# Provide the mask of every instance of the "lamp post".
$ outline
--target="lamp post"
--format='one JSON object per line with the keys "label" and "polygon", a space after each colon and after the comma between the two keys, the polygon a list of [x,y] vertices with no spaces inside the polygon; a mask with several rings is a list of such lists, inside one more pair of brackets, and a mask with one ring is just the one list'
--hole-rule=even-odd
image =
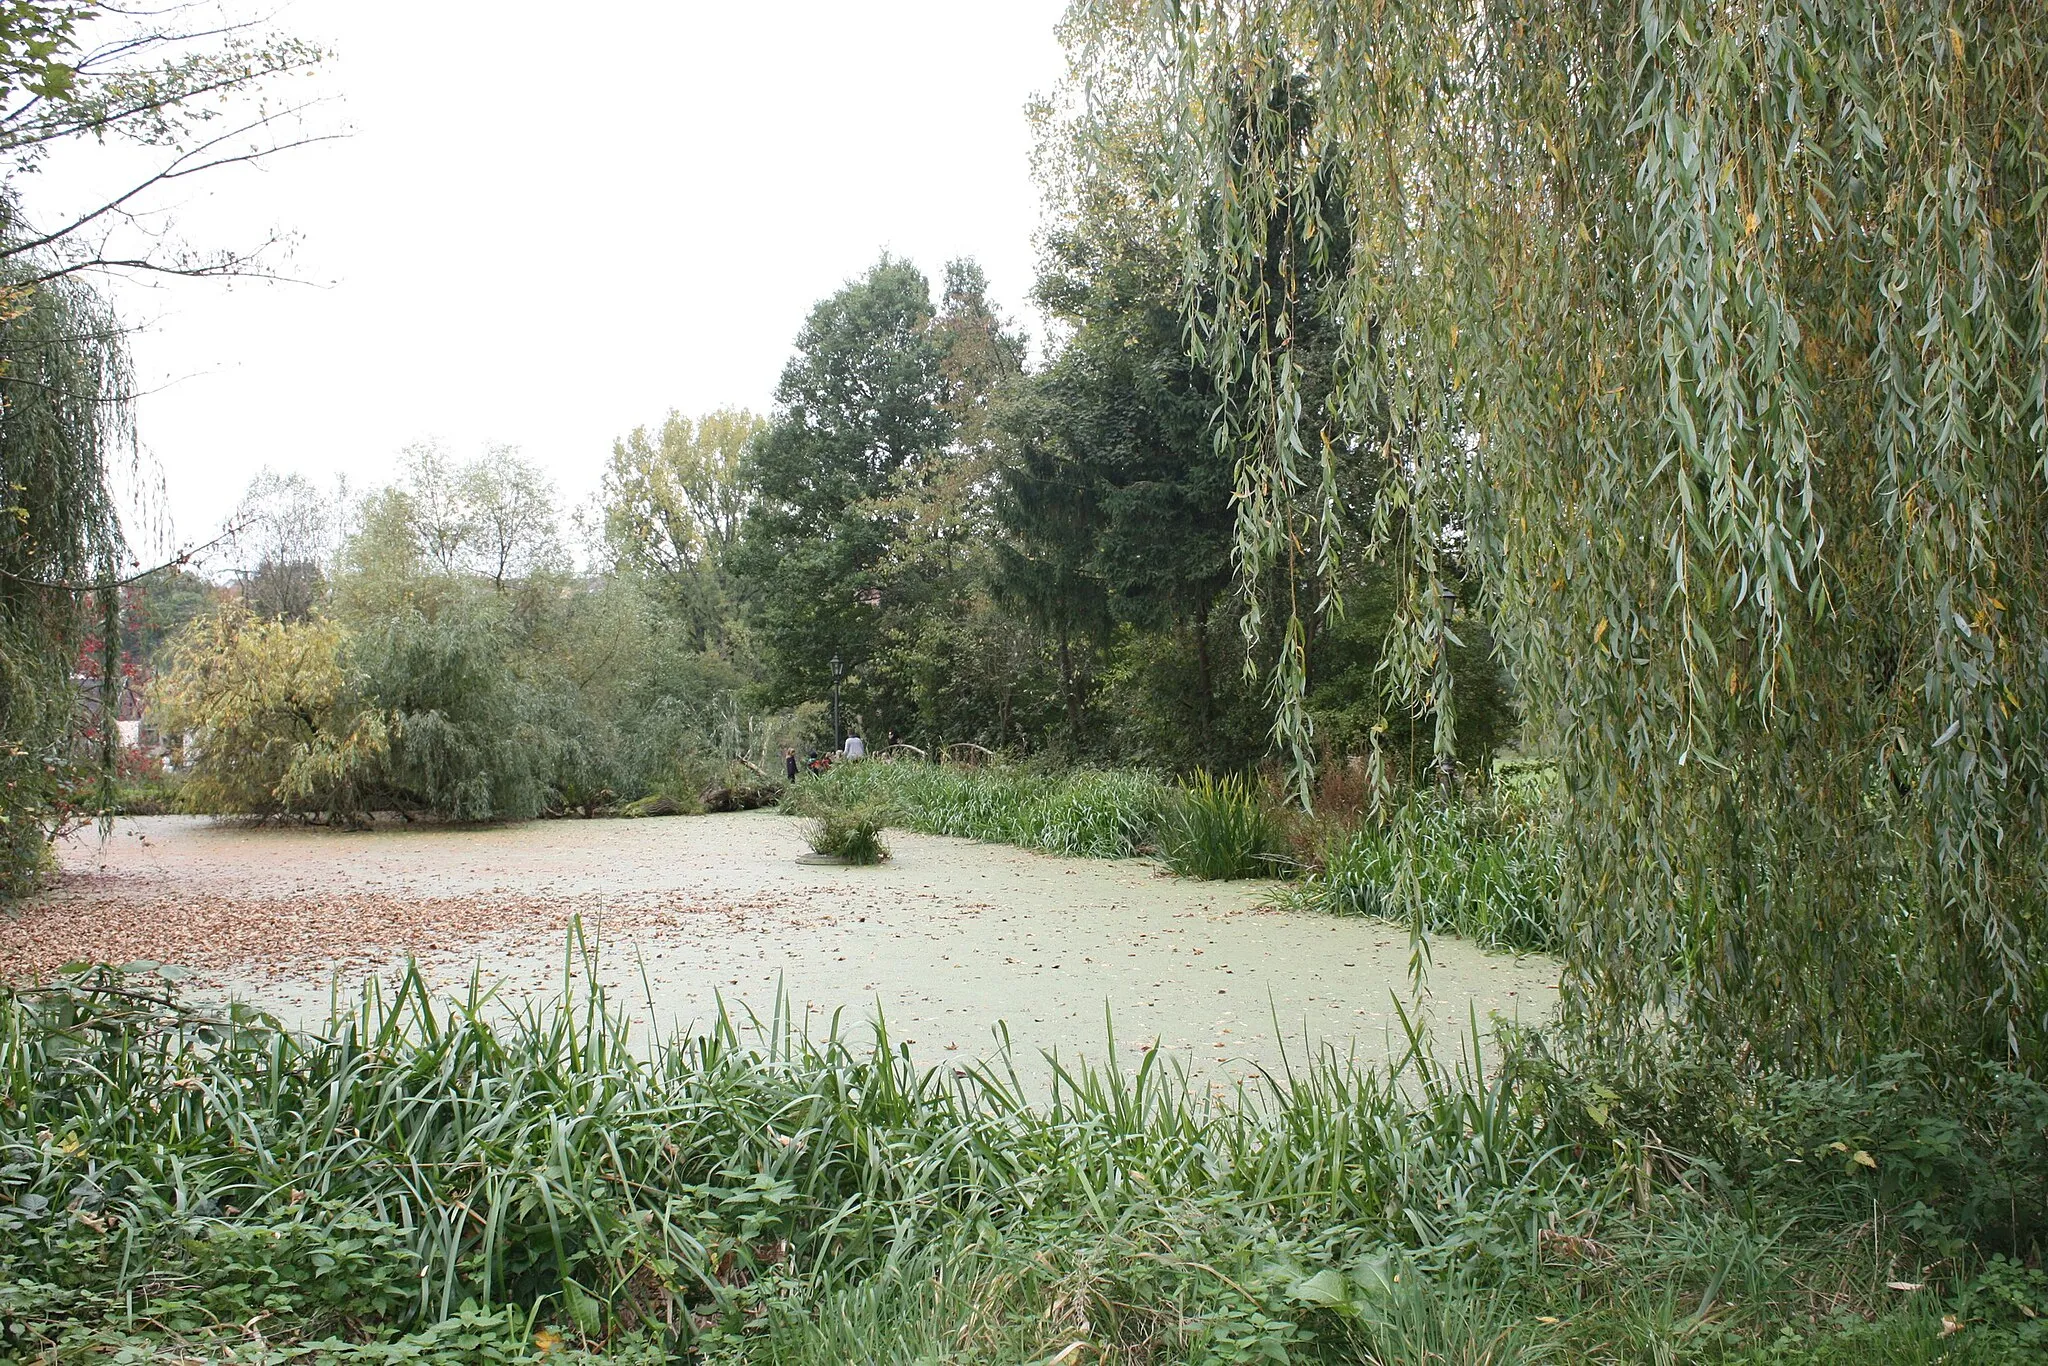
{"label": "lamp post", "polygon": [[835,755],[842,746],[842,740],[840,722],[840,683],[843,672],[843,666],[840,658],[836,653],[831,662],[833,678],[832,705],[832,721],[834,733],[834,749]]}

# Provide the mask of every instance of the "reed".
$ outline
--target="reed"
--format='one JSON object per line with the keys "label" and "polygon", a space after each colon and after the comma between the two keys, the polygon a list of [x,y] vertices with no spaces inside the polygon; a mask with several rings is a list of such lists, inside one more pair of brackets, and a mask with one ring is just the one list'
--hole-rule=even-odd
{"label": "reed", "polygon": [[[559,997],[515,1005],[474,984],[460,1000],[437,1000],[416,969],[363,995],[321,1032],[298,1032],[240,1006],[206,1010],[109,971],[85,972],[45,989],[0,991],[0,1316],[17,1355],[135,1351],[245,1359],[253,1331],[318,1361],[501,1360],[591,1350],[622,1361],[680,1353],[718,1361],[1049,1360],[1076,1340],[1110,1360],[1534,1360],[1582,1340],[1535,1328],[1579,1294],[1647,1295],[1645,1273],[1620,1274],[1619,1246],[1698,1320],[1727,1288],[1729,1248],[1750,1246],[1742,1323],[1761,1323],[1798,1295],[1790,1257],[1769,1245],[1788,1200],[1748,1222],[1715,1164],[1697,1163],[1618,1117],[1625,1106],[1509,1036],[1492,1071],[1476,1067],[1478,1032],[1448,1061],[1412,1027],[1403,1055],[1381,1067],[1322,1053],[1216,1095],[1152,1059],[1129,1074],[1063,1065],[1034,1093],[1007,1063],[918,1069],[884,1026],[809,1036],[784,1009],[681,1036],[639,1034],[572,947]],[[1864,1181],[1863,1167],[1836,1163],[1835,1184]]]}
{"label": "reed", "polygon": [[1177,873],[1205,880],[1273,877],[1287,866],[1287,845],[1282,821],[1274,803],[1260,787],[1240,774],[1217,778],[1203,770],[1178,786],[1164,810],[1160,842],[1163,858]]}
{"label": "reed", "polygon": [[1403,922],[1420,934],[1453,933],[1495,950],[1557,952],[1565,940],[1557,910],[1563,852],[1547,807],[1503,794],[1475,802],[1445,802],[1418,797],[1379,819],[1328,835],[1312,870],[1275,896],[1279,904],[1331,914],[1379,917]]}

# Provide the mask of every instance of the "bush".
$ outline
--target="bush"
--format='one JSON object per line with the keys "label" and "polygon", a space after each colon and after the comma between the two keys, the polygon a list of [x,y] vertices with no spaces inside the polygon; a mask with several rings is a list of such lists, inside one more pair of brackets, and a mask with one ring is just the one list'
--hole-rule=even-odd
{"label": "bush", "polygon": [[2048,1085],[2005,1063],[1983,1061],[1945,1068],[1919,1053],[1878,1056],[1839,1076],[1808,1076],[1768,1069],[1676,1036],[1620,1052],[1601,1051],[1569,1037],[1525,1035],[1512,1051],[1514,1071],[1544,1094],[1558,1140],[1582,1149],[1608,1143],[1624,1133],[1655,1134],[1666,1152],[1686,1152],[1723,1175],[1754,1207],[1798,1213],[1819,1223],[1856,1224],[1879,1208],[1888,1227],[1930,1258],[1956,1260],[1995,1251],[2037,1262],[2048,1249]]}
{"label": "bush", "polygon": [[872,805],[854,808],[826,809],[813,820],[807,834],[807,840],[814,853],[843,859],[857,866],[876,865],[890,856],[890,851],[880,836],[885,822],[884,814]]}
{"label": "bush", "polygon": [[318,814],[341,819],[358,817],[370,807],[392,744],[387,717],[363,701],[346,664],[352,637],[338,624],[322,620],[295,622],[261,620],[237,604],[191,622],[172,646],[169,666],[156,686],[155,719],[164,733],[192,736],[180,798],[188,810],[212,814],[258,815]]}
{"label": "bush", "polygon": [[120,781],[115,788],[115,810],[121,816],[149,816],[170,814],[182,808],[182,781],[175,776],[160,773],[152,778]]}
{"label": "bush", "polygon": [[1175,872],[1205,880],[1216,880],[1274,876],[1286,863],[1286,844],[1283,824],[1272,803],[1258,786],[1240,774],[1217,779],[1204,770],[1178,788],[1165,808],[1160,844],[1163,857]]}

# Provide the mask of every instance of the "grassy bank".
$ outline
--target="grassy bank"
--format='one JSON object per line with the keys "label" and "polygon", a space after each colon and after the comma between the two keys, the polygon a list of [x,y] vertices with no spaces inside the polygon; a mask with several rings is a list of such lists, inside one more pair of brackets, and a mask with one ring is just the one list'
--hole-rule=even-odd
{"label": "grassy bank", "polygon": [[648,1045],[595,993],[507,1016],[483,1001],[436,1006],[414,976],[314,1036],[178,1005],[153,985],[99,974],[42,993],[0,993],[0,1357],[63,1362],[149,1358],[339,1362],[693,1359],[732,1362],[1069,1362],[2008,1361],[2042,1345],[2048,1283],[1993,1253],[2039,1254],[2048,1097],[2003,1073],[1969,1116],[1943,1109],[1928,1073],[1908,1059],[1855,1081],[1800,1085],[1670,1064],[1627,1072],[1550,1058],[1532,1040],[1510,1041],[1492,1079],[1416,1052],[1384,1071],[1317,1061],[1221,1102],[1193,1096],[1171,1076],[1065,1073],[1056,1094],[1031,1105],[1006,1071],[915,1071],[885,1038],[800,1040],[775,1023]]}
{"label": "grassy bank", "polygon": [[1116,858],[1134,856],[1152,846],[1171,789],[1153,775],[1127,771],[1081,769],[1056,774],[1008,766],[977,767],[873,761],[841,764],[820,777],[800,779],[792,796],[799,811],[809,803],[851,808],[870,807],[886,810],[892,823],[922,833],[1005,843],[1065,856]]}
{"label": "grassy bank", "polygon": [[1562,942],[1556,911],[1559,852],[1554,819],[1541,791],[1504,786],[1478,800],[1444,802],[1420,796],[1382,815],[1338,810],[1310,819],[1289,811],[1253,781],[1202,775],[1178,784],[1141,772],[1089,770],[1049,773],[1017,768],[867,762],[840,766],[819,778],[801,780],[787,805],[803,813],[825,808],[882,812],[889,822],[918,832],[1007,843],[1063,855],[1116,858],[1155,853],[1177,873],[1206,878],[1279,877],[1288,880],[1275,899],[1297,909],[1391,919],[1429,933],[1456,933],[1492,949],[1551,952]]}
{"label": "grassy bank", "polygon": [[1563,929],[1558,912],[1560,850],[1552,815],[1543,805],[1503,792],[1472,801],[1414,800],[1379,817],[1328,832],[1299,881],[1280,894],[1282,904],[1330,914],[1371,916],[1399,921],[1425,933],[1453,933],[1495,950],[1554,952],[1562,947]]}

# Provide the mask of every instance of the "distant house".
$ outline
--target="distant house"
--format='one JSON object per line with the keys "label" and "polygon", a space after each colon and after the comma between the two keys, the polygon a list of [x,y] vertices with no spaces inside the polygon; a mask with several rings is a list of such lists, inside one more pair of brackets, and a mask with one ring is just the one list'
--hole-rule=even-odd
{"label": "distant house", "polygon": [[[154,727],[145,724],[146,698],[134,679],[123,677],[120,682],[114,717],[119,743],[126,748],[154,752],[161,752],[161,740]],[[102,686],[99,677],[77,674],[73,677],[90,713],[102,711]]]}

